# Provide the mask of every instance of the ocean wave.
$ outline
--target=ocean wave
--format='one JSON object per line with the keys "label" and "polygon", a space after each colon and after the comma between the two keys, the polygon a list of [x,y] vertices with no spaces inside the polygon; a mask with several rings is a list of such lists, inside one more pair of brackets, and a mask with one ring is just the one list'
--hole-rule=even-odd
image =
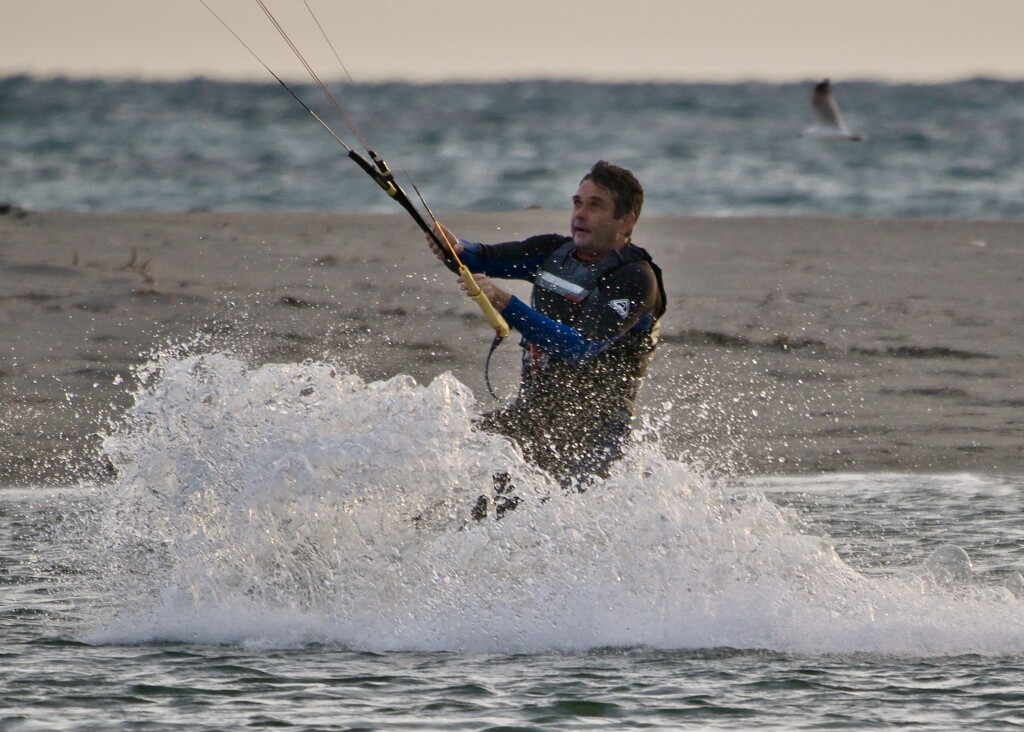
{"label": "ocean wave", "polygon": [[[267,365],[252,369],[225,353],[161,358],[150,364],[127,425],[105,441],[118,478],[93,489],[96,509],[81,526],[80,572],[65,581],[82,585],[73,595],[93,598],[80,633],[89,643],[148,643],[164,641],[277,648],[318,643],[365,651],[549,652],[615,647],[760,649],[801,653],[875,653],[911,656],[1024,653],[1024,624],[1012,586],[973,581],[969,557],[959,547],[939,547],[921,564],[881,574],[856,567],[840,555],[827,535],[809,528],[797,509],[769,499],[767,487],[719,485],[688,465],[660,454],[656,440],[641,439],[607,479],[582,494],[568,493],[523,461],[512,442],[474,429],[477,405],[471,391],[447,374],[424,386],[405,376],[369,383],[322,363]],[[495,472],[508,474],[522,503],[511,513],[474,520],[470,511],[478,495],[492,492]]]}
{"label": "ocean wave", "polygon": [[[809,84],[611,84],[559,81],[414,85],[397,83],[333,85],[335,94],[378,151],[417,181],[437,210],[466,211],[564,207],[581,174],[597,159],[609,159],[633,169],[646,185],[648,212],[677,215],[810,215],[1018,219],[1024,215],[1024,184],[1019,173],[1024,154],[1024,83],[980,79],[947,84],[900,85],[858,81],[841,84],[843,107],[849,125],[867,134],[867,140],[853,144],[801,139],[799,133],[809,120]],[[394,205],[347,160],[338,146],[277,84],[224,82],[198,78],[182,82],[47,79],[0,77],[0,164],[9,173],[0,180],[0,201],[36,210],[123,211],[244,210],[391,211]],[[298,85],[295,90],[344,137],[348,131],[310,85]]]}

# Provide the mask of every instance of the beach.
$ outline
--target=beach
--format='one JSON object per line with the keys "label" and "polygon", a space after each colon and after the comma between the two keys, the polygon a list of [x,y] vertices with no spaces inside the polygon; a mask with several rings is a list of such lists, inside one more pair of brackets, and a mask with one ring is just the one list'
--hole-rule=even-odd
{"label": "beach", "polygon": [[[711,474],[758,475],[829,472],[964,472],[1021,475],[1024,469],[1024,222],[805,218],[716,218],[644,216],[634,236],[663,268],[669,297],[659,352],[648,373],[638,409],[645,439],[658,439],[668,455],[690,461]],[[423,384],[448,371],[474,391],[481,412],[494,404],[485,387],[483,364],[492,333],[450,274],[429,254],[422,235],[403,214],[102,213],[32,212],[10,207],[0,215],[0,451],[0,485],[70,484],[107,475],[97,435],[117,425],[138,387],[137,369],[159,351],[231,351],[252,363],[326,361],[373,381],[407,373]],[[443,221],[465,238],[493,242],[566,229],[567,213],[542,210],[440,215]],[[517,383],[518,353],[514,335],[493,355],[490,378],[500,398],[511,396]]]}
{"label": "beach", "polygon": [[[0,682],[0,726],[138,726],[208,730],[287,724],[303,728],[701,728],[913,725],[924,730],[995,729],[1021,717],[1024,646],[1022,540],[1024,346],[1020,340],[1024,222],[847,219],[642,217],[635,236],[664,268],[670,304],[638,405],[634,445],[608,475],[581,494],[559,490],[504,441],[474,429],[474,416],[496,405],[484,381],[484,362],[493,333],[404,215],[279,213],[36,213],[11,207],[0,218],[0,516],[0,640],[7,651]],[[566,213],[541,210],[441,215],[463,237],[492,241],[566,229]],[[489,381],[502,400],[516,389],[519,352],[514,335],[493,353]],[[512,513],[473,518],[480,496],[497,496],[500,470],[522,500]]]}

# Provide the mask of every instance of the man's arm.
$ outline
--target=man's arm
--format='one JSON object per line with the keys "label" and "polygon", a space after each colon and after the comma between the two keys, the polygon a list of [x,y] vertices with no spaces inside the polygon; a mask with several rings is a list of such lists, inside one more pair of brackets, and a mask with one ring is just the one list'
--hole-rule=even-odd
{"label": "man's arm", "polygon": [[[447,237],[461,260],[471,272],[504,279],[521,279],[532,281],[535,272],[550,253],[569,240],[569,237],[553,234],[536,236],[520,241],[488,245],[457,238],[451,230],[444,227],[435,229],[440,237]],[[458,272],[454,262],[447,261],[444,253],[431,237],[427,236],[427,241],[431,249],[440,260],[444,261],[451,271]]]}
{"label": "man's arm", "polygon": [[643,262],[636,262],[622,267],[611,274],[587,300],[575,327],[560,323],[534,310],[517,298],[511,297],[501,311],[510,326],[522,333],[526,341],[536,345],[546,352],[577,366],[585,364],[617,341],[645,317],[652,317],[658,303],[659,296],[656,278],[649,265]]}
{"label": "man's arm", "polygon": [[560,246],[570,240],[567,236],[550,234],[536,236],[520,241],[486,245],[461,239],[462,252],[460,256],[468,268],[475,273],[479,272],[491,277],[532,281],[537,270],[547,257]]}

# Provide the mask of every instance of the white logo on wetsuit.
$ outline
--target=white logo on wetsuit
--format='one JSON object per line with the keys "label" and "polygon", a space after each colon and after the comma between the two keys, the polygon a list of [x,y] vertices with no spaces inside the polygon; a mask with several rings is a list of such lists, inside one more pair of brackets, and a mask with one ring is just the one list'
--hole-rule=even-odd
{"label": "white logo on wetsuit", "polygon": [[630,309],[630,301],[627,299],[618,299],[608,302],[609,306],[621,317],[624,318],[628,316]]}
{"label": "white logo on wetsuit", "polygon": [[574,303],[581,303],[590,293],[590,291],[568,280],[546,271],[540,271],[536,277],[535,284],[564,297]]}

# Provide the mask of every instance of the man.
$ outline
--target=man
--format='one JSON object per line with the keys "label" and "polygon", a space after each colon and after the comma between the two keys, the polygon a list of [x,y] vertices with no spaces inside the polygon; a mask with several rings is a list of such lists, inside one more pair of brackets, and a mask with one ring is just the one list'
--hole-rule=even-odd
{"label": "man", "polygon": [[[465,265],[476,274],[479,287],[512,328],[520,332],[523,357],[520,391],[513,402],[484,416],[480,427],[513,438],[529,460],[550,473],[565,487],[583,491],[590,479],[607,476],[611,464],[623,455],[636,395],[657,343],[659,319],[665,311],[666,299],[660,271],[646,251],[630,242],[643,202],[643,188],[630,171],[601,160],[584,176],[572,200],[571,235],[540,235],[516,242],[488,245],[459,240],[447,229],[443,231]],[[527,280],[533,283],[530,306],[493,283],[489,277]],[[498,502],[499,513],[515,506],[517,499],[505,497]],[[427,237],[437,257],[444,258],[437,245]],[[505,488],[495,479],[499,496]]]}

